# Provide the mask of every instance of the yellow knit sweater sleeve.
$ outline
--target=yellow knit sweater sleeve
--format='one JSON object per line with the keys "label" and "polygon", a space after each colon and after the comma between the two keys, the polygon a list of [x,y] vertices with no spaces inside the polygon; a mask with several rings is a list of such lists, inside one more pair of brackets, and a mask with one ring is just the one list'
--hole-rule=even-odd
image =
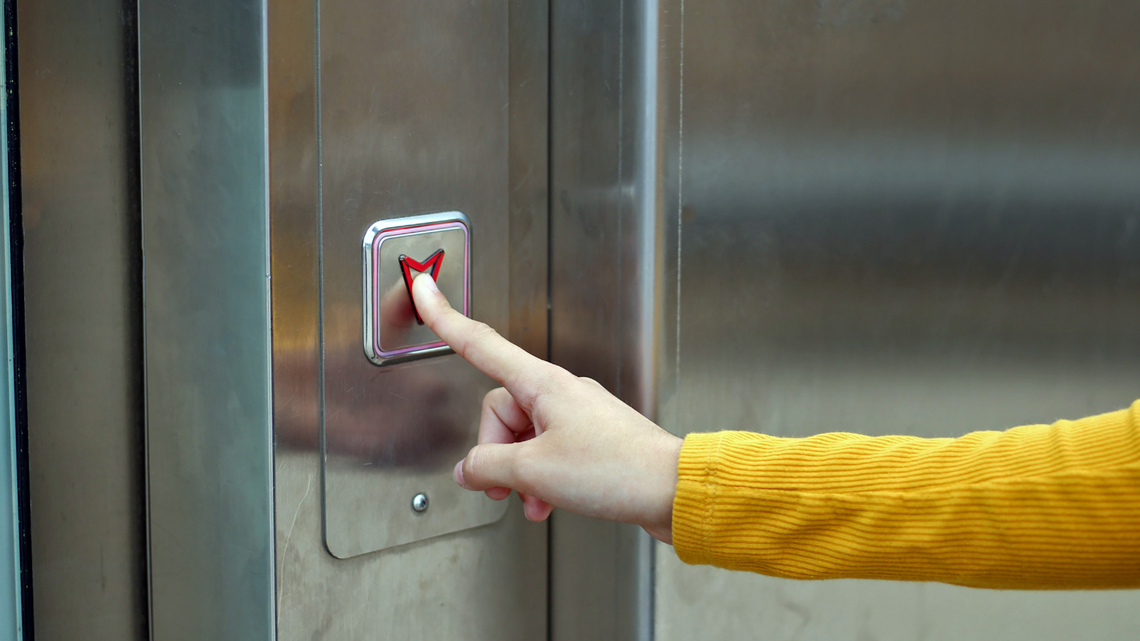
{"label": "yellow knit sweater sleeve", "polygon": [[926,439],[902,436],[872,437],[834,432],[806,438],[781,438],[746,432],[690,434],[682,447],[672,529],[675,550],[683,561],[800,579],[863,578],[943,582],[978,587],[1020,589],[1140,588],[1140,404],[1139,400],[1128,409],[1074,421],[1020,427],[1002,432],[977,432],[955,439]]}

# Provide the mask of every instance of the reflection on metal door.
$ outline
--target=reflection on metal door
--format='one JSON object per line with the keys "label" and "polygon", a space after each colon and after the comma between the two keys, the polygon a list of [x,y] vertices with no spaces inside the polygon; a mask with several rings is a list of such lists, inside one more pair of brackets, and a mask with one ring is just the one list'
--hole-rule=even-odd
{"label": "reflection on metal door", "polygon": [[[552,33],[552,359],[602,381],[673,432],[743,428],[796,437],[830,430],[946,436],[1113,410],[1130,404],[1140,388],[1140,337],[1135,330],[1140,294],[1140,56],[1140,6],[1120,0],[955,2],[640,0],[555,3]],[[667,545],[623,557],[614,555],[615,527],[561,520],[553,531],[552,597],[555,640],[611,635],[619,628],[657,639],[818,638],[837,639],[1136,638],[1140,633],[1137,593],[1018,593],[884,582],[793,582],[684,566]],[[643,609],[624,612],[573,587],[603,581]],[[590,283],[615,274],[620,282],[600,292]]]}

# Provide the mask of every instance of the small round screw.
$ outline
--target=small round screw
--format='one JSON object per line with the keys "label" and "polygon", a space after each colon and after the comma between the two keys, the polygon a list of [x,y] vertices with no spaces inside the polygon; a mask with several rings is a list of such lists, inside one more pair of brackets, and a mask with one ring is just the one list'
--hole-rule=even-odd
{"label": "small round screw", "polygon": [[414,512],[419,513],[425,512],[429,506],[429,500],[426,494],[420,493],[414,496],[411,503],[411,506]]}

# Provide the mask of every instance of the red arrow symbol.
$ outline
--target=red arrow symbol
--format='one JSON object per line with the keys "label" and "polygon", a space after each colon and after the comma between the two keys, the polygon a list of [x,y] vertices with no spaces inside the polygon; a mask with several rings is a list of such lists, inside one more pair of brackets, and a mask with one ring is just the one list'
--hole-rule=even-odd
{"label": "red arrow symbol", "polygon": [[401,254],[398,259],[401,266],[403,277],[418,325],[424,324],[416,308],[412,291],[414,277],[412,273],[413,269],[420,273],[429,273],[432,279],[438,281],[438,275],[441,269],[444,253],[444,249],[439,249],[421,263]]}

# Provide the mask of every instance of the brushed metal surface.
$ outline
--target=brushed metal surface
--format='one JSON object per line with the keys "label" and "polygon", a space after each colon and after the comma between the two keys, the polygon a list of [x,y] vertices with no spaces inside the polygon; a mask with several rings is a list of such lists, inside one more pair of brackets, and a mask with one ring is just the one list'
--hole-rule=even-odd
{"label": "brushed metal surface", "polygon": [[[552,359],[596,379],[678,434],[694,430],[751,429],[792,436],[832,430],[948,436],[1123,407],[1137,392],[1140,340],[1134,332],[1140,275],[1140,90],[1140,51],[1133,39],[1140,15],[1126,2],[887,3],[883,2],[747,3],[721,0],[703,3],[644,3],[657,11],[656,51],[638,47],[641,31],[654,23],[632,3],[555,4],[552,26]],[[1139,624],[1134,593],[1028,593],[973,591],[947,586],[849,581],[800,583],[682,565],[668,546],[655,547],[651,632],[657,639],[814,638],[1134,638]],[[597,552],[616,548],[606,527],[558,515],[553,532],[552,627],[555,638],[612,638],[636,613],[609,608],[625,579],[638,573],[631,554],[610,565]],[[646,93],[637,71],[655,69],[658,90]],[[662,273],[663,285],[636,278],[643,265]],[[652,321],[628,307],[633,300],[652,308]],[[655,227],[659,241],[645,244],[646,229]]]}
{"label": "brushed metal surface", "polygon": [[[624,85],[622,21],[627,2],[551,2],[550,146],[550,360],[578,375],[591,377],[619,396],[623,354],[619,336],[621,312],[620,225],[626,221],[625,177],[621,101]],[[550,518],[550,640],[635,639],[637,609],[629,607],[638,594],[629,582],[638,576],[635,551],[640,543],[638,528],[591,520],[558,510]]]}
{"label": "brushed metal surface", "polygon": [[140,223],[138,205],[135,69],[130,51],[134,41],[133,11],[117,0],[39,0],[18,5],[19,61],[27,378],[34,625],[40,639],[134,640],[146,638],[147,627],[142,375]]}
{"label": "brushed metal surface", "polygon": [[156,641],[171,639],[261,640],[274,638],[274,570],[269,251],[265,4],[251,1],[204,0],[187,4],[144,1],[139,4],[139,33],[145,350],[151,611],[151,637]]}
{"label": "brushed metal surface", "polygon": [[[663,407],[662,422],[679,431],[745,429],[796,437],[830,430],[944,436],[1090,414],[1125,406],[1140,390],[1140,336],[1135,331],[1140,305],[1140,117],[1140,7],[1123,1],[876,2],[756,3],[719,0],[686,4],[684,15],[683,223],[679,371],[676,401]],[[880,582],[799,583],[682,565],[667,547],[658,554],[655,627],[657,639],[733,639],[749,636],[797,639],[1133,639],[1140,633],[1140,596],[1133,592],[1039,594]]]}
{"label": "brushed metal surface", "polygon": [[[461,211],[471,220],[470,315],[505,334],[509,333],[508,5],[503,1],[438,6],[412,3],[333,3],[320,5],[320,85],[321,241],[324,467],[326,543],[337,557],[347,557],[495,521],[507,506],[461,488],[452,479],[452,467],[476,442],[482,397],[497,384],[454,355],[376,369],[362,353],[360,240],[373,221],[430,212]],[[417,492],[427,492],[433,504],[431,512],[418,516],[406,507]],[[378,453],[362,458],[346,450]]]}
{"label": "brushed metal surface", "polygon": [[508,0],[510,50],[509,69],[509,179],[510,239],[508,244],[510,259],[510,339],[539,358],[548,358],[549,254],[549,89],[549,3],[530,0]]}
{"label": "brushed metal surface", "polygon": [[[268,16],[270,51],[270,139],[273,266],[275,457],[278,627],[281,639],[537,639],[546,631],[546,527],[526,522],[517,503],[512,503],[506,517],[490,525],[347,560],[336,560],[325,547],[321,523],[321,490],[319,358],[317,115],[315,17],[310,3],[294,0],[273,1]],[[509,67],[501,81],[509,85],[509,191],[510,233],[532,241],[500,250],[510,258],[511,337],[537,352],[545,349],[546,270],[545,249],[545,96],[546,5],[513,0],[482,6],[482,10],[510,7],[498,15],[509,23]],[[321,30],[329,38],[337,38],[356,21],[372,26],[394,10],[385,3],[357,3],[341,5],[330,18],[328,4],[322,5]],[[360,132],[373,139],[379,127],[368,109],[342,103]],[[357,58],[342,61],[364,69],[382,60],[368,45]],[[474,233],[482,235],[482,221],[472,216]],[[374,83],[370,86],[382,95],[384,86]],[[415,22],[400,23],[415,32]],[[429,55],[434,49],[424,48],[417,55]],[[528,324],[514,324],[516,314]],[[431,35],[426,24],[419,36]],[[497,23],[491,33],[503,33]]]}
{"label": "brushed metal surface", "polygon": [[[675,307],[678,197],[677,184],[679,137],[660,135],[679,126],[679,38],[675,36],[677,2],[638,1],[555,3],[552,17],[551,128],[551,359],[576,374],[593,378],[648,417],[657,419],[663,380],[674,380],[675,316],[663,310]],[[652,639],[652,600],[654,541],[639,528],[593,521],[560,512],[552,518],[552,639]]]}

